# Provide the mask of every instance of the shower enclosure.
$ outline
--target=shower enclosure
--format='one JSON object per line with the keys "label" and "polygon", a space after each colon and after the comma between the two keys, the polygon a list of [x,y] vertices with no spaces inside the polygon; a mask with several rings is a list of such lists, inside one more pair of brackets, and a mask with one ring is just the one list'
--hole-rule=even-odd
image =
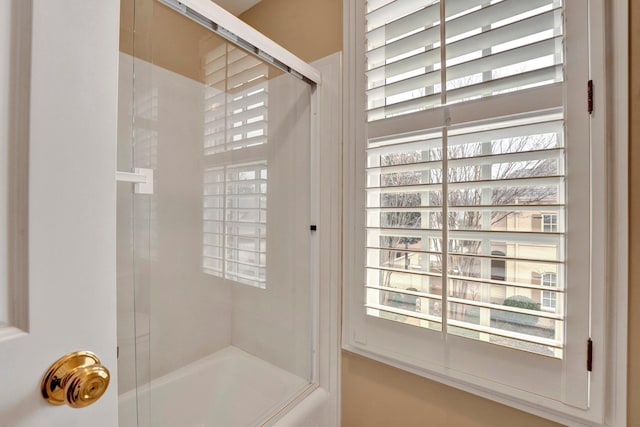
{"label": "shower enclosure", "polygon": [[119,91],[118,162],[119,177],[117,230],[119,426],[239,426],[270,425],[294,401],[315,387],[317,372],[315,353],[316,340],[317,246],[315,231],[316,183],[313,160],[317,72],[206,0],[191,0],[181,3],[171,0],[126,0],[122,1]]}

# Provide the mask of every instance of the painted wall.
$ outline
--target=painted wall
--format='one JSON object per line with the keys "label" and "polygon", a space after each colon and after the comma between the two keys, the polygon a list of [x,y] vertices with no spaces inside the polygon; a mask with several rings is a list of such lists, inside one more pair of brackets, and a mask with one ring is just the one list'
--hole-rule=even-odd
{"label": "painted wall", "polygon": [[520,427],[550,427],[559,425],[531,415],[437,383],[352,353],[343,352],[342,393],[342,427],[394,427],[398,426],[409,427],[420,426],[441,427],[512,427],[516,425]]}
{"label": "painted wall", "polygon": [[200,54],[200,44],[198,40],[207,39],[210,34],[208,30],[197,24],[185,19],[178,13],[154,0],[121,0],[120,19],[120,51],[197,81],[201,81],[203,77]]}
{"label": "painted wall", "polygon": [[[410,426],[423,426],[427,418],[430,426],[482,427],[509,426],[553,426],[557,424],[387,366],[347,352],[343,352],[343,380],[342,413],[344,427]],[[260,4],[244,13],[240,17],[305,60],[311,61],[341,50],[342,3],[336,0],[263,0]],[[640,358],[630,356],[640,352],[640,292],[640,262],[630,263],[630,338],[629,406],[629,426],[640,425]],[[630,162],[640,165],[640,2],[630,1],[631,44],[632,108],[631,151]],[[631,168],[630,216],[631,220],[631,260],[640,260],[640,190],[640,168]]]}
{"label": "painted wall", "polygon": [[305,61],[311,62],[342,50],[342,0],[264,0],[239,16],[240,18]]}

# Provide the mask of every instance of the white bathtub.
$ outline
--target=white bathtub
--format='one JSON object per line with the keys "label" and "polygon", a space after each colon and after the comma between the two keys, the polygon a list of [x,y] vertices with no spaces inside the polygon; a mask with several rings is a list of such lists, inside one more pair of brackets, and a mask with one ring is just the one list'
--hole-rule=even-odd
{"label": "white bathtub", "polygon": [[[119,427],[247,427],[260,425],[279,410],[287,402],[299,395],[309,388],[309,382],[286,371],[234,347],[228,347],[209,356],[152,381],[148,386],[139,387],[136,394],[136,390],[132,390],[119,396]],[[136,402],[138,410],[136,415]]]}

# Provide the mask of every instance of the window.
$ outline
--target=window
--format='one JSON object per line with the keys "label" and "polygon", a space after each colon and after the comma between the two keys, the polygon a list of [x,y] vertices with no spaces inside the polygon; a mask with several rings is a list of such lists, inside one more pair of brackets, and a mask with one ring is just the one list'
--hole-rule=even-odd
{"label": "window", "polygon": [[356,46],[354,87],[359,88],[363,110],[354,113],[354,149],[348,153],[356,171],[350,179],[353,202],[345,209],[349,262],[345,312],[345,347],[451,383],[459,382],[532,408],[541,406],[585,421],[599,417],[597,382],[585,368],[585,346],[593,319],[589,304],[590,292],[603,284],[591,282],[592,257],[605,254],[593,241],[591,200],[603,196],[589,185],[592,169],[590,152],[603,143],[591,139],[584,97],[589,68],[588,15],[579,2],[554,0],[441,0],[371,0],[359,3],[351,39],[366,41]]}
{"label": "window", "polygon": [[[556,293],[551,291],[543,290],[541,293],[541,304],[542,308],[546,309],[555,310],[556,308],[557,300]],[[556,288],[557,284],[556,273],[543,273],[541,279],[541,285],[550,288]]]}

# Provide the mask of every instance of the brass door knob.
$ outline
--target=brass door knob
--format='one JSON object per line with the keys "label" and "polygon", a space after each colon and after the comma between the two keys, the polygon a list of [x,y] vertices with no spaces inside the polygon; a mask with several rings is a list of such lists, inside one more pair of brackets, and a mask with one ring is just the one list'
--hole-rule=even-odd
{"label": "brass door knob", "polygon": [[101,363],[99,358],[93,353],[86,351],[78,351],[64,356],[59,359],[51,366],[42,379],[41,388],[43,398],[51,404],[56,405],[66,404],[75,408],[85,407],[93,403],[103,395],[109,385],[110,377],[109,371]]}

